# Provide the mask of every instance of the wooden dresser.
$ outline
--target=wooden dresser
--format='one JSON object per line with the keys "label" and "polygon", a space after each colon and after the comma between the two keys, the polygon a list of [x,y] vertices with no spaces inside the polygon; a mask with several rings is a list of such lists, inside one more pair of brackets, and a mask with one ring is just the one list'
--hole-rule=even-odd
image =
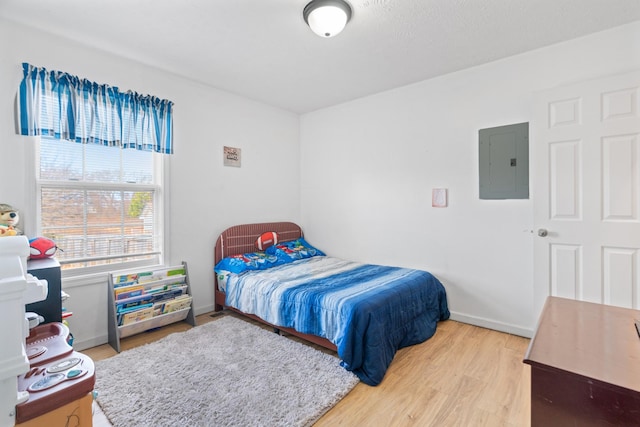
{"label": "wooden dresser", "polygon": [[536,331],[523,362],[531,365],[531,426],[640,426],[640,340],[634,324],[635,319],[640,320],[640,311],[549,296],[544,306]]}

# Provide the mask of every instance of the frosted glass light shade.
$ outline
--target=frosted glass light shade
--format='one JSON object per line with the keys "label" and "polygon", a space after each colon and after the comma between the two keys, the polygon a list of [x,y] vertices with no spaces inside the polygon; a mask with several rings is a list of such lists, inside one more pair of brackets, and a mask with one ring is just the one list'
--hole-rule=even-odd
{"label": "frosted glass light shade", "polygon": [[351,9],[349,5],[342,0],[313,0],[304,8],[303,15],[305,20],[313,32],[322,37],[332,37],[340,33],[345,27],[351,16]]}

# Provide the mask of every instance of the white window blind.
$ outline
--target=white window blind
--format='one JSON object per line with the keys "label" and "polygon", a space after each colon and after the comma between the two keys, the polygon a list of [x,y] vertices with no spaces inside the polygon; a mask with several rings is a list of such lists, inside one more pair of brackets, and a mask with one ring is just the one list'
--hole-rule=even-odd
{"label": "white window blind", "polygon": [[162,170],[159,155],[152,152],[67,141],[42,137],[40,141],[38,187],[40,210],[40,234],[54,240],[60,249],[56,255],[65,270],[84,268],[103,270],[161,262],[162,246],[161,226],[162,186]]}

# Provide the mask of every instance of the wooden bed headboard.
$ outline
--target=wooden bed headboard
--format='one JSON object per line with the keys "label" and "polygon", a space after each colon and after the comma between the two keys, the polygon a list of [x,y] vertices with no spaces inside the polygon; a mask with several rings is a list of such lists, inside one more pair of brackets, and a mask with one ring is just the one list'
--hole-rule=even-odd
{"label": "wooden bed headboard", "polygon": [[216,242],[214,254],[214,266],[223,258],[234,255],[256,251],[255,242],[260,235],[265,232],[273,231],[277,233],[280,242],[294,240],[303,236],[302,229],[297,224],[290,222],[274,222],[270,223],[243,224],[230,227],[221,233]]}
{"label": "wooden bed headboard", "polygon": [[[257,239],[262,233],[272,231],[278,233],[279,242],[290,241],[304,236],[301,227],[294,223],[290,222],[272,222],[266,223],[244,224],[233,226],[222,232],[216,241],[214,252],[214,266],[224,257],[256,251],[255,243]],[[215,294],[215,311],[223,310],[225,298],[224,293],[219,290],[217,274],[214,274]]]}

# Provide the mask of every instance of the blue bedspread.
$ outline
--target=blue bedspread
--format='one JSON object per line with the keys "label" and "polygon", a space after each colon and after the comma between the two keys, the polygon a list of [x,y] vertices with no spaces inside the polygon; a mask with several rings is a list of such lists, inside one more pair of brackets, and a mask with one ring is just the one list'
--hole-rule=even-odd
{"label": "blue bedspread", "polygon": [[228,277],[226,285],[226,304],[247,313],[254,314],[274,325],[293,328],[298,331],[323,337],[335,344],[343,366],[354,373],[366,384],[379,385],[398,349],[423,342],[435,334],[437,321],[448,319],[449,315],[445,290],[441,283],[428,272],[404,268],[364,264],[321,256],[298,261],[261,271],[249,271]]}

